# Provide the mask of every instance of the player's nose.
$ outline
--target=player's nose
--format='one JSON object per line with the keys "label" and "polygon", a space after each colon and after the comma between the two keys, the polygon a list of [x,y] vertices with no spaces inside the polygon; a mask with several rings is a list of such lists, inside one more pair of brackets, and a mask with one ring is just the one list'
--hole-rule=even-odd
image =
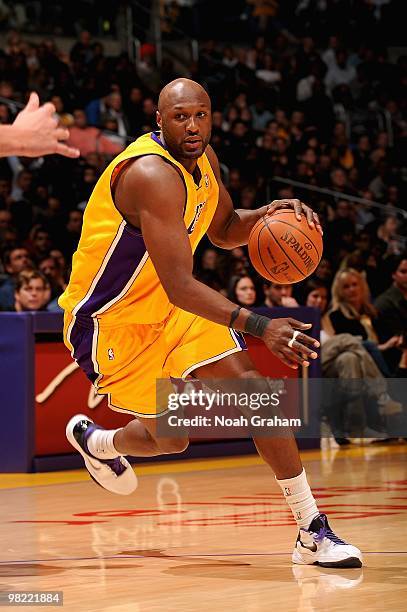
{"label": "player's nose", "polygon": [[193,117],[191,117],[187,124],[187,131],[190,133],[197,133],[199,130],[199,128]]}

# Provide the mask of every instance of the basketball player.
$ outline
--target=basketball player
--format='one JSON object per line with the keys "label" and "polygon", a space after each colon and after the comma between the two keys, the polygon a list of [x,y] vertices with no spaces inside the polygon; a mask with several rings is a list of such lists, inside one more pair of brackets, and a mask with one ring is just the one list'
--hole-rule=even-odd
{"label": "basketball player", "polygon": [[[216,246],[228,249],[247,244],[250,231],[259,218],[280,208],[290,208],[306,214],[309,225],[320,227],[318,219],[308,207],[296,200],[281,200],[256,210],[235,210],[221,179],[217,157],[209,144],[211,129],[211,106],[209,96],[197,82],[179,78],[164,87],[159,97],[157,120],[159,131],[143,135],[112,161],[97,183],[86,208],[81,239],[74,257],[70,282],[59,303],[65,310],[64,338],[71,353],[101,394],[107,394],[110,408],[135,416],[134,420],[119,430],[105,430],[83,415],[75,415],[67,425],[67,438],[84,458],[86,466],[93,479],[107,490],[127,495],[136,488],[137,478],[124,455],[149,456],[184,451],[188,444],[188,439],[159,437],[156,428],[160,413],[156,406],[156,378],[185,378],[190,374],[199,379],[254,379],[269,392],[268,382],[255,370],[240,332],[246,332],[262,339],[271,352],[292,368],[316,358],[319,343],[302,332],[311,327],[293,319],[269,319],[240,307],[192,277],[193,253],[205,232]],[[258,452],[272,468],[299,527],[299,533],[293,555],[294,563],[342,567],[361,567],[361,551],[339,539],[331,530],[326,517],[319,512],[301,463],[295,440],[292,436],[254,439]]]}
{"label": "basketball player", "polygon": [[58,122],[53,116],[56,111],[53,103],[46,103],[40,107],[38,95],[33,91],[26,106],[17,116],[13,124],[0,126],[0,157],[16,155],[20,156],[35,157],[50,154],[59,154],[71,158],[79,158],[80,150],[68,146],[63,141],[69,138],[69,130],[58,126]]}

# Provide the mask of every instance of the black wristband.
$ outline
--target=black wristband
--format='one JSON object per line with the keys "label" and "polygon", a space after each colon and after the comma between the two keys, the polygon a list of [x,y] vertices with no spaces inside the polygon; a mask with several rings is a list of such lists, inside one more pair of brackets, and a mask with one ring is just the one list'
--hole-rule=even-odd
{"label": "black wristband", "polygon": [[265,316],[254,313],[250,313],[250,314],[246,321],[245,326],[245,331],[250,334],[258,338],[262,338],[266,328],[270,322],[270,318]]}
{"label": "black wristband", "polygon": [[243,308],[239,306],[232,312],[229,326],[231,328],[232,328],[235,321],[238,317],[241,309]]}

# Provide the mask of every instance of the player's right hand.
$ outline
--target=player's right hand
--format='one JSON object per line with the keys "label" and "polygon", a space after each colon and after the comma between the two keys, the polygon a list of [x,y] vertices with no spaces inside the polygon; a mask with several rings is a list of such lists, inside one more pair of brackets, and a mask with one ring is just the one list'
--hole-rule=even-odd
{"label": "player's right hand", "polygon": [[[310,364],[309,359],[316,359],[318,356],[315,350],[321,345],[318,341],[302,332],[309,330],[312,326],[312,324],[303,323],[292,318],[281,318],[277,319],[271,319],[262,337],[262,338],[268,349],[280,359],[284,363],[293,369],[298,369],[299,364],[307,367]],[[289,343],[292,339],[295,331],[299,332],[290,348]]]}
{"label": "player's right hand", "polygon": [[34,91],[30,96],[29,100],[26,106],[17,116],[13,124],[16,129],[21,134],[22,142],[22,155],[32,157],[40,156],[50,154],[58,154],[72,158],[78,158],[80,153],[78,149],[70,147],[63,142],[69,138],[69,131],[65,128],[58,126],[58,122],[54,115],[56,111],[54,105],[49,103],[40,106],[38,95]]}

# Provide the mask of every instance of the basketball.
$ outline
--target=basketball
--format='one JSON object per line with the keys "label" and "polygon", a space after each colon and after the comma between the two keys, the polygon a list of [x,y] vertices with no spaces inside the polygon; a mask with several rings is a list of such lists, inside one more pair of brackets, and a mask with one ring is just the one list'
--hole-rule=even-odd
{"label": "basketball", "polygon": [[322,236],[316,229],[309,226],[305,215],[300,215],[302,220],[298,221],[293,210],[277,210],[272,216],[262,217],[253,228],[249,238],[248,247],[251,263],[259,274],[270,281],[280,284],[291,284],[301,281],[313,273],[321,259],[323,247]]}

